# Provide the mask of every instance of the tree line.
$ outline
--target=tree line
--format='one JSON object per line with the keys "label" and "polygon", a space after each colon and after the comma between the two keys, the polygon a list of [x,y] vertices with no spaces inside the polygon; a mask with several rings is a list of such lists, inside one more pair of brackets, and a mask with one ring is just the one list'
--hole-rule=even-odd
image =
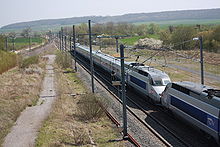
{"label": "tree line", "polygon": [[[204,48],[208,51],[215,52],[220,52],[220,25],[185,25],[173,26],[171,25],[166,28],[162,28],[157,24],[153,23],[149,24],[140,24],[140,25],[128,23],[119,23],[107,22],[109,23],[100,24],[98,23],[92,24],[92,33],[98,34],[109,35],[121,35],[142,36],[155,35],[163,41],[163,46],[166,47],[172,47],[173,49],[188,50],[194,49],[195,47],[199,48],[199,43],[192,40],[194,37],[198,37],[202,36],[203,38],[203,44]],[[88,28],[87,24],[83,23],[81,24],[76,26],[76,32],[79,34],[84,34],[88,33]],[[72,28],[70,27],[65,27],[63,31],[70,35],[72,34]],[[78,36],[80,40],[86,42],[84,43],[88,43],[88,36]],[[103,39],[106,43],[111,42],[113,45],[115,42],[114,40],[110,41],[109,40],[111,39]]]}
{"label": "tree line", "polygon": [[[166,28],[162,28],[157,24],[153,23],[149,24],[135,24],[127,23],[123,22],[119,23],[108,22],[103,24],[97,23],[92,24],[92,33],[103,35],[122,35],[139,36],[143,36],[154,35],[158,38],[163,41],[163,47],[171,47],[175,49],[189,50],[199,46],[199,44],[192,40],[192,38],[202,36],[203,38],[203,44],[204,48],[208,51],[215,52],[220,52],[220,25],[211,26],[205,25],[186,26],[186,25],[173,26],[171,25]],[[81,24],[76,26],[76,34],[88,34],[88,26],[85,22]],[[26,27],[19,35],[27,38],[31,33],[31,29]],[[5,49],[6,36],[4,35],[0,35],[0,49]],[[115,40],[111,39],[102,39],[103,43],[108,45],[115,44]],[[64,27],[64,33],[68,35],[72,35],[72,27]],[[82,36],[76,36],[82,42],[88,43],[88,36]],[[15,37],[16,33],[12,32],[8,34],[8,37]]]}
{"label": "tree line", "polygon": [[202,37],[203,39],[203,47],[208,51],[215,52],[219,52],[220,54],[220,25],[216,26],[210,26],[212,27],[197,25],[195,26],[179,26],[175,27],[171,26],[167,29],[165,30],[161,30],[160,33],[160,38],[165,46],[173,46],[174,49],[178,49],[189,50],[199,46],[192,40],[192,38],[197,37]]}

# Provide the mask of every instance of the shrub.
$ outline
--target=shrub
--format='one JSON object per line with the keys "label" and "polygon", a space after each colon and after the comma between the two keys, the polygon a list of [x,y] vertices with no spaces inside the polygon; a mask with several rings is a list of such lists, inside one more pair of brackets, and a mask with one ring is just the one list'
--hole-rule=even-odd
{"label": "shrub", "polygon": [[87,95],[83,95],[80,100],[78,104],[78,114],[82,120],[96,120],[103,116],[104,112],[103,108],[107,108],[107,103],[103,101],[100,97],[98,97],[93,94],[85,94]]}
{"label": "shrub", "polygon": [[39,61],[39,56],[33,56],[23,59],[21,63],[19,64],[19,68],[26,68],[33,64],[37,64]]}
{"label": "shrub", "polygon": [[63,52],[58,51],[56,55],[56,60],[55,60],[58,65],[62,68],[65,69],[66,68],[70,68],[72,64],[72,62],[71,55],[69,53]]}
{"label": "shrub", "polygon": [[8,52],[2,51],[0,49],[0,74],[10,69],[10,68],[15,67],[17,63],[16,58],[17,58],[16,54]]}

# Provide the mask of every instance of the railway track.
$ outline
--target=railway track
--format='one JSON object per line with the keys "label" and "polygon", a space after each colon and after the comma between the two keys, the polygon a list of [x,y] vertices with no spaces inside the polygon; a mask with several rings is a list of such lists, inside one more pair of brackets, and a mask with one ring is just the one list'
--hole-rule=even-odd
{"label": "railway track", "polygon": [[[174,142],[172,140],[170,145],[170,139],[167,139],[167,136],[170,136],[170,138],[175,138],[176,141],[174,141],[175,142],[179,142],[179,144],[175,146],[184,146],[194,146],[196,145],[184,137],[181,136],[184,136],[174,129],[173,128],[172,130],[168,124],[169,127],[167,127],[167,123],[165,126],[163,122],[164,121],[162,121],[153,115],[152,114],[152,109],[146,110],[143,106],[141,102],[140,103],[135,100],[135,102],[132,98],[128,97],[127,98],[130,104],[134,105],[139,110],[149,119],[150,118],[156,124],[166,132],[161,135],[161,131],[160,130],[158,134],[158,129],[157,127],[155,132],[155,127],[152,128],[145,119],[141,118],[138,112],[136,112],[136,110],[131,107],[127,107],[128,112],[130,113],[140,122],[154,134],[160,140],[167,146],[174,146],[174,144],[172,143]],[[105,82],[105,84],[101,84],[104,88],[116,98],[118,102],[122,103],[121,101],[112,90],[113,88],[114,90],[113,91],[117,91],[118,89],[114,87],[111,87],[109,91],[109,87],[112,86],[111,82],[103,77],[102,75],[97,72],[96,71],[96,75],[98,78],[99,79],[95,78],[99,83],[100,80]],[[164,113],[164,109],[161,109],[155,106],[154,106],[159,113],[161,112]],[[84,64],[82,63],[85,62],[78,58],[78,63]],[[168,113],[167,112],[167,116],[164,117],[171,116],[173,119],[173,116]],[[145,103],[146,103],[146,100],[141,101]],[[192,139],[193,141],[194,137],[192,134]],[[107,86],[106,87],[106,82],[109,85]],[[207,141],[205,141],[206,143],[207,145]],[[172,120],[176,121],[175,119]],[[173,124],[173,121],[172,123],[169,124]],[[188,134],[190,134],[189,131]],[[84,66],[86,65],[85,63]],[[177,129],[180,130],[182,129]],[[163,135],[166,134],[165,136]],[[205,137],[200,137],[203,138]]]}
{"label": "railway track", "polygon": [[[180,146],[190,146],[188,143],[181,139],[181,137],[180,137],[164,125],[155,117],[150,114],[151,113],[145,110],[138,104],[129,97],[127,96],[128,101],[134,105],[142,112],[154,121],[157,125],[161,126],[161,128],[163,128],[166,133],[164,134],[171,134],[169,135],[173,137],[171,138],[175,138],[176,141],[180,143],[176,143]],[[173,146],[173,144],[171,144],[163,137],[148,124],[136,114],[136,112],[132,110],[133,109],[127,106],[127,108],[128,112],[134,116],[140,123],[148,129],[166,146]],[[113,89],[117,91],[118,90],[115,86],[114,88],[111,83],[100,74],[97,72],[95,72],[96,76],[97,77],[94,77],[100,85],[102,85],[117,101],[122,104],[122,102],[115,93],[110,90],[109,87],[110,86],[112,86]],[[86,66],[88,67],[85,66],[89,64],[85,64],[85,62],[78,58],[77,59],[78,63],[89,73],[90,73],[88,69],[90,67]],[[108,87],[101,82],[102,80],[103,81],[108,84]],[[101,79],[101,81],[99,80]]]}

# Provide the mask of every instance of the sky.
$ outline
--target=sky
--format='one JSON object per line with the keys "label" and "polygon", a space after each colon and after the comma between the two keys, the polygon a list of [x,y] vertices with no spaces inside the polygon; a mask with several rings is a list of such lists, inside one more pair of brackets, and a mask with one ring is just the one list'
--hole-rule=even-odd
{"label": "sky", "polygon": [[156,12],[178,10],[188,10],[201,9],[220,8],[220,0],[0,0],[1,3],[0,8],[0,27],[13,23],[36,20],[45,19],[67,18],[69,17],[92,16],[90,15],[105,16],[109,15],[111,16],[116,15],[120,15],[130,13],[141,13]]}

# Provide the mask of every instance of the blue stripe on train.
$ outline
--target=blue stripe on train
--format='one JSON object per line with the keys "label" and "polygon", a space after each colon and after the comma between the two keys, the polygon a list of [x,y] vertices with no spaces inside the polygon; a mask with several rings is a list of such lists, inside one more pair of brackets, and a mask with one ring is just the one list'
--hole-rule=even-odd
{"label": "blue stripe on train", "polygon": [[171,104],[182,111],[186,113],[192,117],[196,119],[202,123],[206,125],[210,128],[211,128],[216,131],[219,132],[219,119],[203,111],[198,109],[193,106],[186,103],[181,100],[176,98],[177,97],[171,96]]}
{"label": "blue stripe on train", "polygon": [[130,75],[130,81],[134,83],[140,87],[144,89],[146,89],[146,83],[133,76]]}

